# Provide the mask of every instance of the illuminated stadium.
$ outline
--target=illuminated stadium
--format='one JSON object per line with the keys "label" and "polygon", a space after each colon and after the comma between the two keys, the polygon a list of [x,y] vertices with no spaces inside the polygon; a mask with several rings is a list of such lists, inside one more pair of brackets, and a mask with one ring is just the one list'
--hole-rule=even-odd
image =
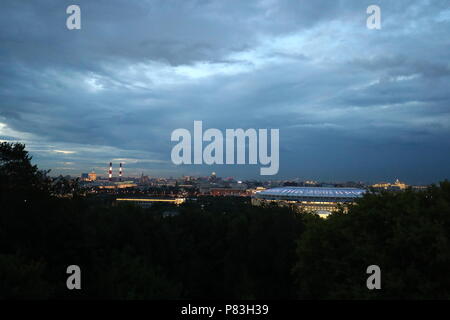
{"label": "illuminated stadium", "polygon": [[339,204],[352,203],[356,199],[362,197],[366,190],[354,188],[341,188],[319,187],[279,187],[257,192],[252,198],[252,205],[261,205],[265,203],[270,203],[275,202],[281,205],[292,205],[310,212],[316,213],[323,217],[337,210]]}

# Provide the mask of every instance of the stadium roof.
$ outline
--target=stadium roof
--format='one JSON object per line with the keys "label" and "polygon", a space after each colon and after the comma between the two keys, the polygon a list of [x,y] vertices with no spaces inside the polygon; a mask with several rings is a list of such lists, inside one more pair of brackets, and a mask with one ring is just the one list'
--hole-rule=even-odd
{"label": "stadium roof", "polygon": [[312,197],[325,197],[352,198],[356,198],[361,197],[367,191],[363,189],[353,188],[341,188],[319,187],[279,187],[265,190],[257,193],[257,195],[266,196],[273,196]]}

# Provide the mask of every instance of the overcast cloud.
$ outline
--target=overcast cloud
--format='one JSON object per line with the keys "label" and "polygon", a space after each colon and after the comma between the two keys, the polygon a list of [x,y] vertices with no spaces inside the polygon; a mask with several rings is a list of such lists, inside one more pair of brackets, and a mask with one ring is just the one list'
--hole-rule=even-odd
{"label": "overcast cloud", "polygon": [[[93,170],[104,175],[109,161],[125,163],[127,173],[157,176],[203,175],[215,170],[220,176],[233,176],[237,178],[259,178],[259,166],[176,166],[171,163],[171,132],[178,128],[192,129],[194,120],[203,120],[204,128],[280,128],[280,170],[275,179],[300,177],[304,179],[384,181],[398,178],[410,183],[431,183],[450,177],[450,4],[448,0],[385,1],[265,0],[255,1],[233,0],[212,1],[204,0],[133,0],[121,1],[105,0],[47,1],[2,0],[0,14],[0,141],[24,141],[40,167],[52,169],[53,174],[77,174]],[[81,7],[82,29],[70,31],[66,27],[66,7],[75,3]],[[382,12],[382,30],[366,29],[366,8],[372,4],[380,5]]]}

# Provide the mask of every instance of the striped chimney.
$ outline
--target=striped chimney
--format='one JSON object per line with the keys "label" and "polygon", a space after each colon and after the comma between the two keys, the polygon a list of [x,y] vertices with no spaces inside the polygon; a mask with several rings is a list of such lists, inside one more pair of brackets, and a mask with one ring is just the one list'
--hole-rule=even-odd
{"label": "striped chimney", "polygon": [[110,162],[109,175],[109,181],[113,180],[112,179],[112,162]]}

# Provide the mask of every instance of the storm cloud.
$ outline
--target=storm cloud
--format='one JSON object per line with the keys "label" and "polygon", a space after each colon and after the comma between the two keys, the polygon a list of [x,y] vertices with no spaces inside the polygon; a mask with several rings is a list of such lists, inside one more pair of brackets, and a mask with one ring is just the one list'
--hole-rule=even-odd
{"label": "storm cloud", "polygon": [[[31,1],[3,0],[0,12],[0,140],[25,142],[39,166],[59,173],[76,175],[93,169],[100,173],[106,172],[109,161],[123,161],[130,175],[144,173],[154,176],[178,176],[184,174],[205,174],[215,170],[219,175],[258,179],[259,166],[175,166],[170,162],[171,132],[178,128],[192,129],[194,120],[201,120],[207,128],[280,128],[280,171],[274,178],[295,178],[326,180],[354,180],[375,181],[400,179],[410,183],[430,183],[450,177],[450,7],[448,1],[349,1],[275,0],[241,1],[184,0],[76,1],[81,9],[82,30],[67,30],[66,25],[66,9],[73,1]],[[380,5],[383,27],[379,30],[366,29],[366,8],[372,4]]]}

